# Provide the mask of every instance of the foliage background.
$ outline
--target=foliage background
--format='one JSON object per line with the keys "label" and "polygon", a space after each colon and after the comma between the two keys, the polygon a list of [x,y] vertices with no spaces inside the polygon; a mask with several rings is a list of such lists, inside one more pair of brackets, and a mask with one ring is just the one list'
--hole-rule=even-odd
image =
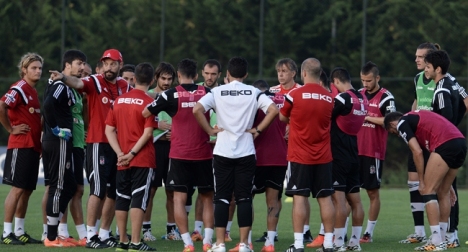
{"label": "foliage background", "polygon": [[[125,63],[151,62],[155,66],[162,60],[175,64],[184,57],[196,59],[200,66],[207,58],[215,58],[225,65],[230,57],[237,55],[245,57],[249,62],[249,82],[262,77],[272,85],[277,84],[275,66],[277,60],[284,57],[293,58],[299,66],[307,57],[317,57],[327,71],[337,66],[346,67],[352,75],[354,87],[360,87],[359,74],[363,52],[365,61],[371,60],[379,66],[382,79],[380,83],[395,95],[398,110],[405,112],[409,110],[414,97],[412,79],[417,72],[414,61],[414,54],[417,46],[426,41],[439,43],[451,56],[452,64],[449,71],[457,77],[462,86],[468,86],[468,28],[468,1],[461,0],[429,1],[395,0],[369,1],[332,0],[326,1],[298,0],[264,0],[263,49],[260,45],[260,24],[261,0],[76,0],[0,0],[0,91],[2,95],[18,77],[16,65],[23,54],[29,51],[39,52],[45,59],[43,78],[37,90],[42,93],[50,69],[61,69],[61,55],[62,9],[65,15],[64,49],[76,48],[85,52],[91,65],[95,65],[106,48],[117,48],[122,52]],[[388,143],[388,156],[385,162],[384,183],[392,185],[405,185],[408,149],[402,141],[392,136]],[[460,170],[459,184],[466,185],[468,178],[465,174],[467,169]],[[5,145],[8,137],[6,131],[0,130],[0,144]],[[366,16],[365,29],[365,50],[363,50],[363,18],[364,12]],[[467,125],[464,121],[460,128],[466,136]]]}

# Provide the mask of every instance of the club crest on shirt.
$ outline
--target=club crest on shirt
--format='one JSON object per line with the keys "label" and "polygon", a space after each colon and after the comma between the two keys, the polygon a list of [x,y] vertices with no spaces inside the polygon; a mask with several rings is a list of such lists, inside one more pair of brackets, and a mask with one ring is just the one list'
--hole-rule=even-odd
{"label": "club crest on shirt", "polygon": [[103,104],[107,104],[109,100],[108,99],[107,97],[103,97],[102,100],[102,101]]}
{"label": "club crest on shirt", "polygon": [[71,167],[70,162],[67,162],[66,165],[66,169],[69,169]]}
{"label": "club crest on shirt", "polygon": [[29,100],[33,100],[32,96],[29,96]]}
{"label": "club crest on shirt", "polygon": [[370,174],[375,174],[376,172],[376,167],[373,165],[371,165],[370,168]]}
{"label": "club crest on shirt", "polygon": [[35,111],[36,110],[32,107],[31,107],[28,109],[31,114],[33,114]]}

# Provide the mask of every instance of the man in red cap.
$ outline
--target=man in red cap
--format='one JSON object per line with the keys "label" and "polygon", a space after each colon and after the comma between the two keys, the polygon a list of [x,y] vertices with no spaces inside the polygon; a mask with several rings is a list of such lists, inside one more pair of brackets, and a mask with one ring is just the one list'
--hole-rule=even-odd
{"label": "man in red cap", "polygon": [[[68,86],[87,94],[88,100],[89,127],[86,141],[87,145],[86,151],[87,161],[86,170],[87,174],[87,178],[90,185],[90,195],[87,206],[87,243],[85,247],[99,249],[109,247],[114,247],[118,244],[115,238],[109,236],[110,225],[114,216],[116,192],[116,172],[117,156],[109,144],[105,134],[105,120],[108,112],[111,106],[118,96],[128,92],[131,88],[123,78],[117,76],[123,65],[123,59],[121,53],[115,49],[107,49],[101,58],[103,65],[103,74],[95,74],[81,79],[72,76],[68,76],[54,70],[50,71],[52,80],[60,80]],[[101,228],[98,236],[96,224],[97,218],[101,212],[102,208]]]}

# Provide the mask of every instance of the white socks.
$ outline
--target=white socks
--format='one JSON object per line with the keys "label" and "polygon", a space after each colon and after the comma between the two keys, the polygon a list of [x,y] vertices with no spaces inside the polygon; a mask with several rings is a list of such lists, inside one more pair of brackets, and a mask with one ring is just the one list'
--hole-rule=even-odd
{"label": "white socks", "polygon": [[16,218],[15,216],[15,234],[16,236],[20,236],[24,234],[25,233],[24,230],[24,218]]}
{"label": "white socks", "polygon": [[58,226],[58,235],[66,238],[70,237],[68,230],[68,226],[65,222],[65,224],[60,223]]}
{"label": "white socks", "polygon": [[[9,235],[11,232],[12,234],[12,223],[10,223],[4,222],[4,226],[3,237],[5,237]],[[47,225],[46,226],[47,228]]]}
{"label": "white socks", "polygon": [[205,228],[204,231],[204,235],[203,244],[212,244],[212,238],[214,231],[212,228]]}
{"label": "white socks", "polygon": [[194,231],[196,231],[200,233],[201,235],[202,231],[203,221],[201,221],[195,220],[194,225]]}

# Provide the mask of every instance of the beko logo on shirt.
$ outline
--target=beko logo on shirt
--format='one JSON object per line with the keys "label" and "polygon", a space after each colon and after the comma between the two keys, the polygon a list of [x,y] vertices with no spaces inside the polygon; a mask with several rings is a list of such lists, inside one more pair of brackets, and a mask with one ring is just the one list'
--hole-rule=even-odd
{"label": "beko logo on shirt", "polygon": [[248,95],[252,95],[252,91],[250,90],[222,90],[221,92],[221,96],[235,96]]}
{"label": "beko logo on shirt", "polygon": [[144,101],[142,99],[132,98],[119,98],[117,102],[117,104],[121,104],[123,103],[128,104],[132,104],[143,105]]}
{"label": "beko logo on shirt", "polygon": [[330,103],[332,103],[333,99],[330,96],[322,94],[314,93],[302,93],[302,98],[305,99],[309,99],[322,100],[326,101]]}
{"label": "beko logo on shirt", "polygon": [[182,108],[190,108],[195,106],[196,104],[196,102],[182,102],[181,105]]}
{"label": "beko logo on shirt", "polygon": [[193,97],[195,95],[204,96],[206,94],[205,90],[195,90],[191,91],[178,91],[174,93],[174,98],[185,97]]}
{"label": "beko logo on shirt", "polygon": [[367,111],[365,110],[359,110],[353,109],[353,114],[356,115],[361,116],[365,116],[367,115]]}

